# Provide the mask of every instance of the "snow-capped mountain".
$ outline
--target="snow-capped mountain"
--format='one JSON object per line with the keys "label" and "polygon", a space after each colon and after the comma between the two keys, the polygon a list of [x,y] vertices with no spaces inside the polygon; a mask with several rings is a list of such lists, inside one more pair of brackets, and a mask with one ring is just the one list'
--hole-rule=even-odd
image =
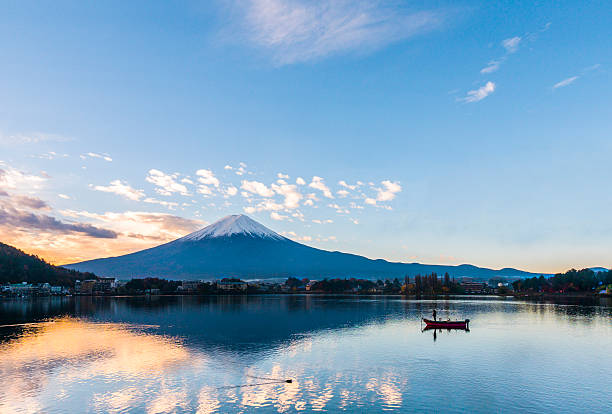
{"label": "snow-capped mountain", "polygon": [[278,240],[287,240],[284,237],[253,220],[245,215],[231,215],[225,217],[206,227],[177,240],[178,241],[197,241],[209,238],[229,237],[239,235],[254,237],[266,238]]}
{"label": "snow-capped mountain", "polygon": [[124,279],[143,277],[156,277],[187,280],[212,279],[225,277],[258,278],[285,278],[290,276],[316,278],[331,277],[391,278],[436,272],[441,275],[446,272],[455,277],[467,276],[480,279],[488,279],[495,276],[514,277],[533,276],[533,274],[510,268],[495,270],[468,265],[451,266],[388,262],[382,259],[374,260],[358,255],[322,250],[301,244],[284,237],[244,215],[233,215],[224,218],[202,229],[174,241],[152,248],[122,256],[92,260],[64,266],[76,270],[93,272],[99,276],[112,276]]}

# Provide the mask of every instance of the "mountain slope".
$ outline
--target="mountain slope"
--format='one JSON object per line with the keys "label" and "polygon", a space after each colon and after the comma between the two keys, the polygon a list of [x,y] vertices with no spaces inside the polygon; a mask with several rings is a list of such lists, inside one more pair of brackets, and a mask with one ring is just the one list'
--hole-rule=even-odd
{"label": "mountain slope", "polygon": [[0,242],[0,284],[25,282],[32,283],[42,283],[47,282],[53,285],[73,286],[76,279],[94,279],[96,275],[90,274],[86,274],[76,271],[52,265],[33,255],[29,255],[22,251],[9,245]]}
{"label": "mountain slope", "polygon": [[451,266],[429,265],[414,263],[394,263],[379,259],[375,260],[356,255],[313,248],[287,239],[244,215],[226,217],[201,230],[166,244],[123,256],[93,260],[69,265],[65,267],[83,271],[91,271],[101,276],[115,276],[125,278],[152,276],[173,279],[207,279],[231,276],[246,278],[268,278],[293,276],[314,278],[333,277],[387,278],[436,272],[442,274],[446,272],[455,277],[469,276],[486,280],[494,276],[524,277],[532,274],[514,269],[490,270],[469,265]]}

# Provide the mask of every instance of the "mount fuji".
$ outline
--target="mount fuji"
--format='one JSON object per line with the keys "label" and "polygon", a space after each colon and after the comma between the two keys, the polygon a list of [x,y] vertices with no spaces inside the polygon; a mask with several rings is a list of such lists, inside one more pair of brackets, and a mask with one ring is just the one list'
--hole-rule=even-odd
{"label": "mount fuji", "polygon": [[327,277],[390,278],[435,272],[442,274],[448,272],[453,278],[466,276],[485,280],[495,276],[511,278],[531,276],[535,274],[510,268],[496,270],[467,265],[452,266],[389,262],[381,259],[373,260],[362,256],[334,251],[328,251],[307,246],[284,237],[244,215],[230,215],[200,230],[168,243],[152,248],[121,256],[91,260],[63,266],[75,270],[92,272],[100,276],[111,276],[121,278],[154,277],[188,280],[213,279],[225,277],[235,277],[255,279],[297,277],[322,278]]}

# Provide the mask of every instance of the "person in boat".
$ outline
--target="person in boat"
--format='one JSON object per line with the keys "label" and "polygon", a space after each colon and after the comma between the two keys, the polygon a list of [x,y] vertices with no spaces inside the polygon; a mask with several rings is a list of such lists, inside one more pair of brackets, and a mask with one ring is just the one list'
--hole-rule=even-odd
{"label": "person in boat", "polygon": [[436,321],[437,313],[435,308],[432,313],[433,315],[433,320]]}

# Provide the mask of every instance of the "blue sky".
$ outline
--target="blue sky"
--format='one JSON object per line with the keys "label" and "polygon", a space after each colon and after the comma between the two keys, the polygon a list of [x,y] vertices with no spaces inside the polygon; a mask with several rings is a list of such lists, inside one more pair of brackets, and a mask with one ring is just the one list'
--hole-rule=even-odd
{"label": "blue sky", "polygon": [[611,83],[612,13],[605,1],[582,2],[390,1],[222,0],[199,2],[2,2],[0,17],[0,163],[0,228],[3,240],[59,263],[128,252],[165,242],[228,214],[243,212],[285,235],[314,246],[400,261],[478,265],[555,272],[572,267],[611,266],[612,226],[612,126]]}

